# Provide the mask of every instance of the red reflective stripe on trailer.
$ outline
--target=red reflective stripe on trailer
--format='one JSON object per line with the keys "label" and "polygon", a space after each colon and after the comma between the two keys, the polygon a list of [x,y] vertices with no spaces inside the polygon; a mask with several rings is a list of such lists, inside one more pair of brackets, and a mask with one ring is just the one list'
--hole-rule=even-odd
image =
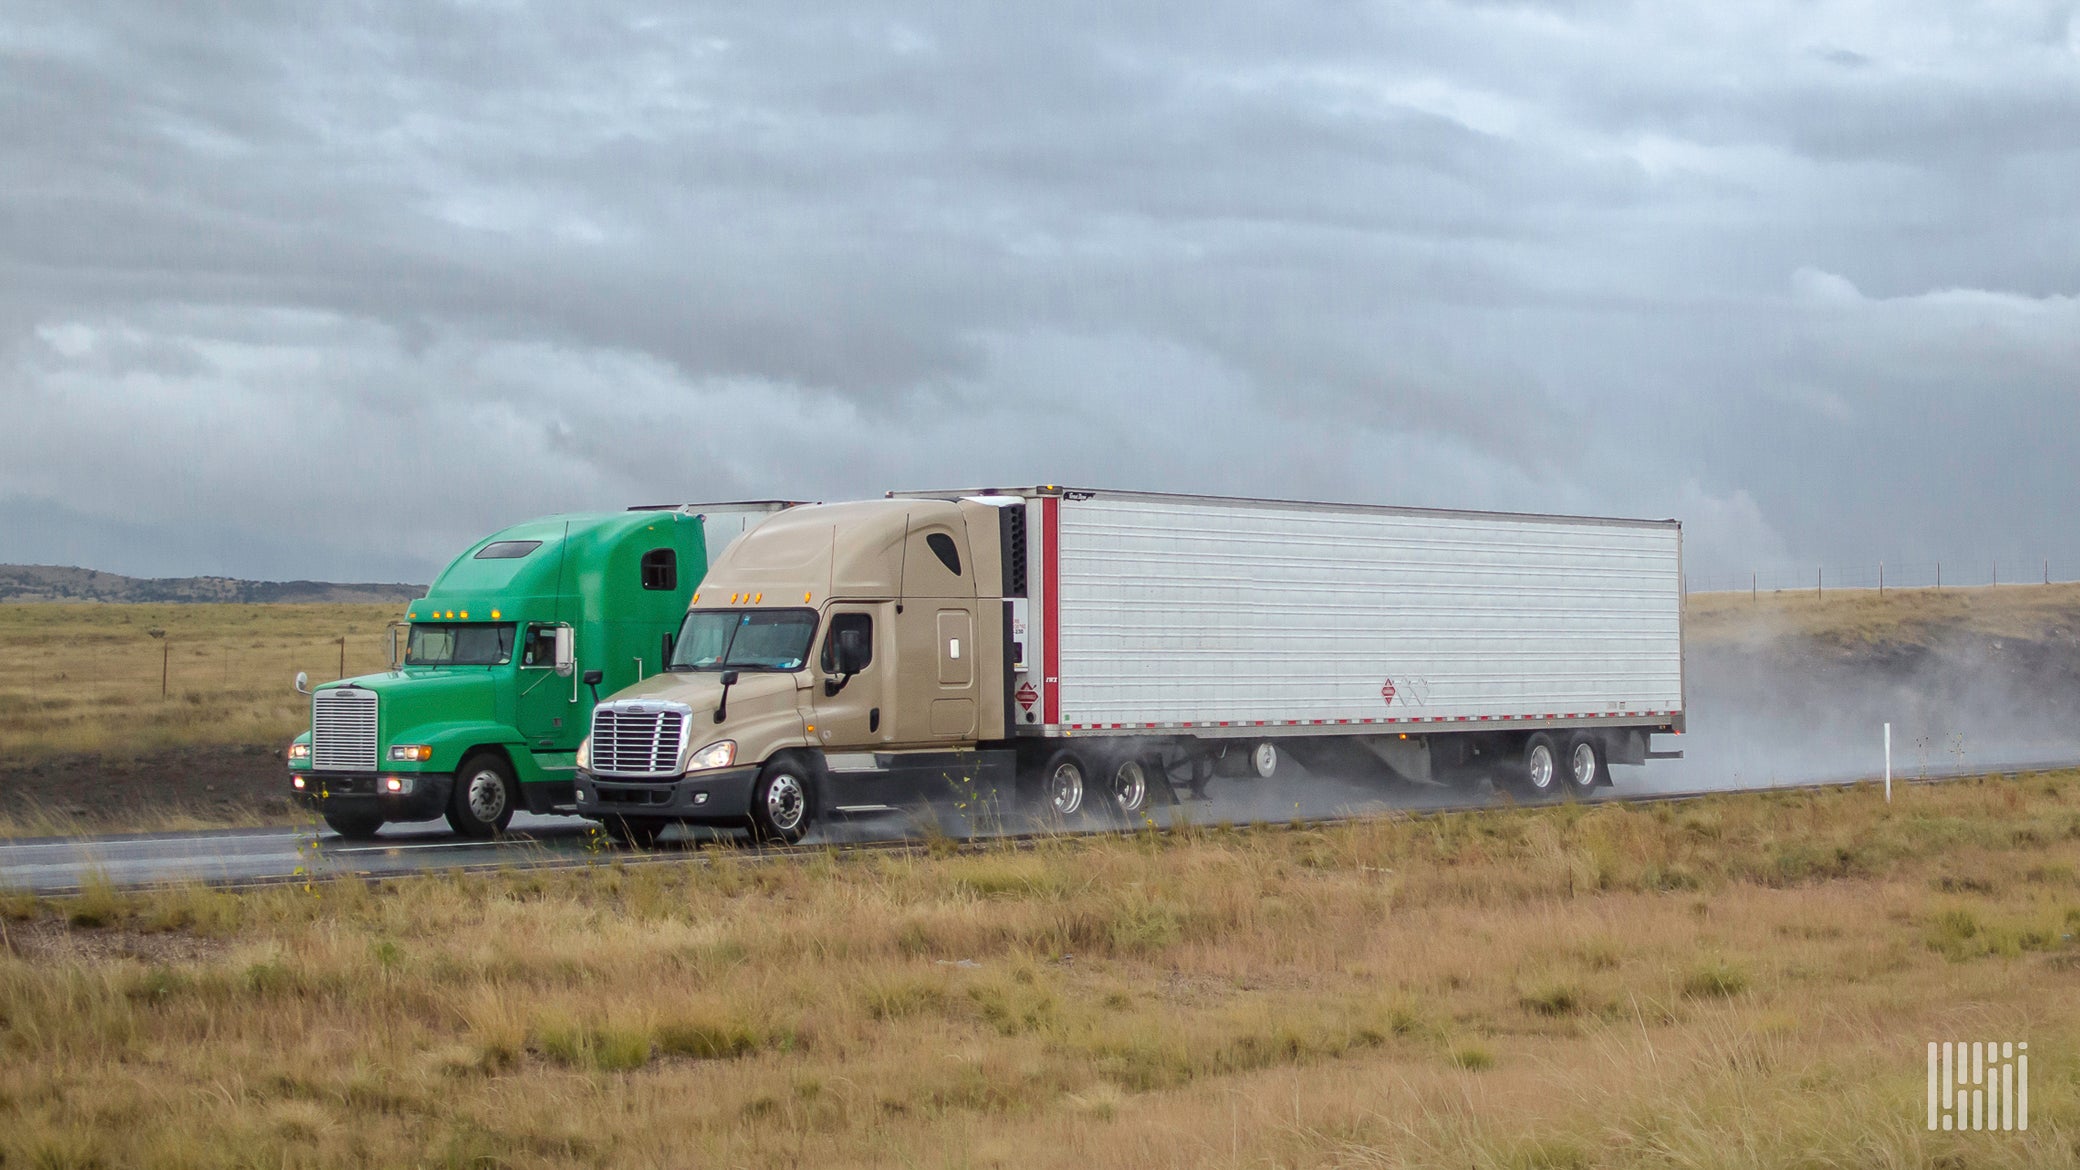
{"label": "red reflective stripe on trailer", "polygon": [[1046,496],[1041,499],[1041,525],[1044,548],[1042,570],[1043,575],[1045,636],[1043,667],[1045,679],[1045,722],[1056,723],[1060,718],[1060,644],[1061,640],[1059,582],[1059,496]]}

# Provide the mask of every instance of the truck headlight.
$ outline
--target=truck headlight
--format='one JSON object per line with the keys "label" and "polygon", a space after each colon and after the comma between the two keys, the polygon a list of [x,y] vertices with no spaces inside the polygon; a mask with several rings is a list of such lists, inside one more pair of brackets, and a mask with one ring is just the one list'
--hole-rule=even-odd
{"label": "truck headlight", "polygon": [[575,764],[578,769],[589,769],[589,749],[590,739],[589,735],[582,739],[576,751]]}
{"label": "truck headlight", "polygon": [[309,760],[310,754],[310,744],[302,742],[289,744],[286,754],[286,758],[291,761]]}
{"label": "truck headlight", "polygon": [[388,757],[391,761],[422,762],[429,761],[433,752],[429,745],[415,745],[403,744],[390,747]]}
{"label": "truck headlight", "polygon": [[735,741],[723,740],[711,744],[693,753],[689,758],[687,771],[711,769],[727,767],[734,763],[736,748]]}

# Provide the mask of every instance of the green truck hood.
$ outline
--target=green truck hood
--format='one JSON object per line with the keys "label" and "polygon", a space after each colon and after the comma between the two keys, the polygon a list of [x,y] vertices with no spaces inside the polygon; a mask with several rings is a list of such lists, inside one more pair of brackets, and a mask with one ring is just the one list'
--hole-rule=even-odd
{"label": "green truck hood", "polygon": [[496,682],[488,668],[406,668],[402,670],[364,676],[316,688],[324,690],[351,684],[377,693],[379,706],[379,732],[383,745],[412,741],[414,730],[432,725],[498,721]]}

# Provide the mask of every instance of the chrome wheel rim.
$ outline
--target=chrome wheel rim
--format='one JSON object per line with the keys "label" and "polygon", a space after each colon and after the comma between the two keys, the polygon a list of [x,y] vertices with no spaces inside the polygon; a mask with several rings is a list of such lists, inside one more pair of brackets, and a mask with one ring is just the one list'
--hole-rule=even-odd
{"label": "chrome wheel rim", "polygon": [[1547,744],[1536,744],[1527,751],[1526,766],[1529,781],[1534,788],[1542,791],[1550,788],[1553,782],[1556,768],[1552,750]]}
{"label": "chrome wheel rim", "polygon": [[495,823],[506,807],[507,795],[503,778],[494,771],[486,769],[471,775],[467,791],[467,803],[472,816],[486,823]]}
{"label": "chrome wheel rim", "polygon": [[1596,774],[1596,757],[1594,747],[1587,742],[1575,745],[1571,755],[1573,781],[1576,786],[1586,788],[1591,786]]}
{"label": "chrome wheel rim", "polygon": [[1257,776],[1263,779],[1270,779],[1275,774],[1278,762],[1278,753],[1275,744],[1264,742],[1256,745],[1252,753],[1252,764]]}
{"label": "chrome wheel rim", "polygon": [[1123,812],[1138,813],[1145,807],[1148,790],[1146,771],[1138,760],[1128,760],[1119,765],[1113,776],[1113,795]]}
{"label": "chrome wheel rim", "polygon": [[790,773],[781,773],[773,778],[767,787],[765,803],[768,819],[774,827],[784,832],[791,832],[801,824],[806,814],[806,793],[799,779]]}
{"label": "chrome wheel rim", "polygon": [[1084,796],[1084,782],[1080,767],[1075,762],[1065,761],[1055,767],[1049,778],[1050,802],[1054,812],[1062,816],[1072,815],[1080,809]]}

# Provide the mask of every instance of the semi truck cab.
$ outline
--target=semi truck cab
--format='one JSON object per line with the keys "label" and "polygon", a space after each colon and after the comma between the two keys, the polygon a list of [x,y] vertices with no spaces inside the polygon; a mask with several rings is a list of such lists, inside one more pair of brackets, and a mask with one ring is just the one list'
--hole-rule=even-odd
{"label": "semi truck cab", "polygon": [[724,575],[703,583],[684,617],[667,670],[619,692],[594,711],[592,736],[578,754],[577,808],[626,842],[647,843],[673,821],[747,826],[766,839],[794,841],[820,816],[891,812],[971,786],[979,795],[1010,784],[1012,764],[1007,752],[977,750],[978,742],[1003,742],[1012,733],[1004,654],[1009,619],[1004,597],[999,508],[971,501],[874,500],[798,509],[804,518],[774,517],[733,549]]}
{"label": "semi truck cab", "polygon": [[373,836],[384,823],[442,818],[464,836],[486,837],[503,830],[516,810],[571,811],[575,749],[587,732],[595,690],[581,680],[594,671],[608,691],[655,675],[671,657],[673,638],[712,555],[787,503],[759,501],[553,516],[513,526],[482,539],[456,558],[393,626],[390,670],[309,688],[299,675],[298,689],[311,695],[312,727],[289,746],[289,784],[334,830],[352,839]]}

